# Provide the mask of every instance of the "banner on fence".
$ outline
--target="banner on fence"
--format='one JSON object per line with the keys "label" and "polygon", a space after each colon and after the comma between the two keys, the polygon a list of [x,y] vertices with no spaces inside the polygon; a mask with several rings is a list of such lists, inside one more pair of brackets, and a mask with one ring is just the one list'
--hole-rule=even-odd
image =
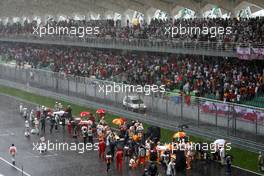
{"label": "banner on fence", "polygon": [[230,116],[234,113],[238,119],[248,121],[255,122],[257,118],[258,122],[259,123],[264,124],[264,111],[258,111],[254,109],[241,106],[232,106],[228,107],[228,104],[205,101],[202,105],[201,107],[201,111],[207,113],[217,113],[220,115],[228,115],[229,112]]}
{"label": "banner on fence", "polygon": [[260,60],[264,59],[264,48],[257,48],[241,47],[237,47],[237,56],[239,59],[248,60]]}

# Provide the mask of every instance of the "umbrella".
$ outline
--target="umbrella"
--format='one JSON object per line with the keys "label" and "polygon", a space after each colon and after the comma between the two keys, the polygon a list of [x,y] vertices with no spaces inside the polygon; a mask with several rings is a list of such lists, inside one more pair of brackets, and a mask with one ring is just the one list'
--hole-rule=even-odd
{"label": "umbrella", "polygon": [[127,121],[127,119],[123,117],[118,118],[122,120],[125,122]]}
{"label": "umbrella", "polygon": [[118,119],[113,119],[112,123],[116,125],[120,125],[124,124],[124,120],[120,118],[116,118]]}
{"label": "umbrella", "polygon": [[64,115],[65,111],[55,111],[57,112],[53,112],[53,115],[57,115],[62,116]]}
{"label": "umbrella", "polygon": [[134,141],[138,142],[140,139],[141,138],[137,135],[133,135],[132,138]]}
{"label": "umbrella", "polygon": [[225,145],[226,141],[223,139],[218,139],[214,141],[214,144],[217,145]]}
{"label": "umbrella", "polygon": [[186,134],[185,132],[178,132],[174,134],[173,137],[174,138],[183,138],[187,135]]}
{"label": "umbrella", "polygon": [[90,126],[91,124],[92,126],[93,122],[92,120],[88,120],[87,122]]}
{"label": "umbrella", "polygon": [[97,109],[96,113],[99,114],[105,114],[106,112],[106,110],[105,110],[101,108],[102,109]]}
{"label": "umbrella", "polygon": [[165,145],[158,145],[157,148],[157,150],[161,151],[165,151],[167,149]]}
{"label": "umbrella", "polygon": [[79,123],[79,125],[91,125],[91,121],[90,123],[88,119],[88,121],[82,121],[82,119]]}
{"label": "umbrella", "polygon": [[82,112],[80,114],[81,118],[82,117],[90,115],[90,112],[86,111]]}

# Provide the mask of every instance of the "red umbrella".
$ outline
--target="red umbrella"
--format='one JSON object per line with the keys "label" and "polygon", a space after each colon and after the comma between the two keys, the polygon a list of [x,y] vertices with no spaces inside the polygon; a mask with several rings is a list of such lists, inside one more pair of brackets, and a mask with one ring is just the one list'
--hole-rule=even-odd
{"label": "red umbrella", "polygon": [[97,109],[96,113],[99,114],[105,114],[106,112],[106,110],[102,109]]}
{"label": "red umbrella", "polygon": [[90,112],[86,111],[82,112],[80,114],[81,118],[82,117],[90,115]]}

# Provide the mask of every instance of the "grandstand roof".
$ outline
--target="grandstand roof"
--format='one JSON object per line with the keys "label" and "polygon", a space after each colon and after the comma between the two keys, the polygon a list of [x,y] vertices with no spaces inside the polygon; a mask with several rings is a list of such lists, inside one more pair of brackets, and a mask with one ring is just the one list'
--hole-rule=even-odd
{"label": "grandstand roof", "polygon": [[104,14],[108,12],[116,12],[120,14],[124,14],[128,9],[133,10],[144,13],[150,8],[159,9],[170,14],[174,13],[175,9],[179,9],[179,7],[192,9],[196,12],[202,12],[211,6],[217,6],[229,12],[233,12],[238,9],[241,9],[247,6],[251,6],[253,11],[254,12],[263,8],[264,8],[264,4],[263,0],[246,0],[248,1],[241,0],[73,0],[9,0],[0,1],[0,17],[20,17],[24,16],[28,17],[35,16],[43,16],[48,14],[54,16],[59,14],[63,14],[69,16],[76,13],[80,14],[85,15],[92,12],[98,14]]}

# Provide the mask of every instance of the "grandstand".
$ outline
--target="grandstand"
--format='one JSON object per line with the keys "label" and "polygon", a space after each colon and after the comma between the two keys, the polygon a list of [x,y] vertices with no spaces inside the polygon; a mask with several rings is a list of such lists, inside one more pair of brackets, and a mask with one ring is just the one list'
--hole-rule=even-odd
{"label": "grandstand", "polygon": [[[165,129],[167,124],[189,124],[192,132],[202,134],[228,137],[244,147],[251,141],[250,148],[256,152],[258,144],[263,144],[264,124],[264,0],[132,0],[45,0],[23,1],[7,0],[0,2],[0,84],[16,87],[20,84],[22,90],[42,94],[53,95],[58,98],[60,95],[83,99],[82,103],[86,101],[102,104],[106,107],[111,106],[123,112],[125,107],[130,110],[124,103],[124,99],[135,94],[142,100],[144,106],[147,110],[144,115],[140,114],[140,103],[138,109],[137,118],[154,117],[149,121],[155,124],[161,123],[157,120],[166,121]],[[149,85],[159,87],[164,85],[165,92],[154,92],[148,95],[134,91],[108,94],[100,91],[102,86],[116,84],[144,87]],[[246,138],[248,143],[240,141]],[[128,116],[134,115],[126,111]]]}

